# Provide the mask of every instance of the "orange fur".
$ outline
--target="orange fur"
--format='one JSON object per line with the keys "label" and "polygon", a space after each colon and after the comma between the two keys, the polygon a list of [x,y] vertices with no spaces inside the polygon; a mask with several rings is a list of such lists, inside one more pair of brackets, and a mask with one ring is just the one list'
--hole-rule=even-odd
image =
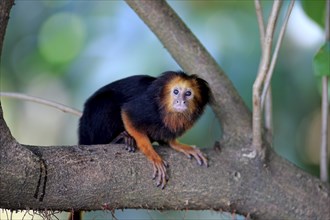
{"label": "orange fur", "polygon": [[172,148],[180,152],[185,153],[185,152],[193,150],[194,148],[191,146],[184,144],[181,143],[176,140],[172,140],[174,141],[170,141],[170,143],[169,143]]}
{"label": "orange fur", "polygon": [[152,146],[152,145],[147,135],[137,130],[132,124],[129,118],[125,112],[121,112],[122,118],[126,131],[135,139],[137,146],[141,151],[151,162],[156,163],[162,163],[162,159],[161,158],[156,152]]}
{"label": "orange fur", "polygon": [[182,113],[169,113],[164,116],[163,121],[166,127],[168,127],[171,131],[175,132],[179,130],[186,130],[190,129],[193,125],[193,121],[186,115]]}

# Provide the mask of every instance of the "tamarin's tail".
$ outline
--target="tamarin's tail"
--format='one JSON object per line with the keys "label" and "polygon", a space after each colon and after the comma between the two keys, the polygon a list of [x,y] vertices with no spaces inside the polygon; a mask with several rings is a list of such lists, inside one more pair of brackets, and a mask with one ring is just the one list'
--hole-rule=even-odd
{"label": "tamarin's tail", "polygon": [[69,216],[68,220],[82,220],[82,212],[80,211],[72,211],[74,212],[71,211],[69,215]]}

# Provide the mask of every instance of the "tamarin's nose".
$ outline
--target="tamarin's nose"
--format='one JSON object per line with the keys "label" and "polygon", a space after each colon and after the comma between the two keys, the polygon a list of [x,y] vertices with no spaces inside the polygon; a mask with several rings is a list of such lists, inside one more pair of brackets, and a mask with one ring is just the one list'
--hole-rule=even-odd
{"label": "tamarin's nose", "polygon": [[186,101],[184,100],[181,101],[181,103],[180,102],[178,99],[176,102],[178,104],[186,104]]}

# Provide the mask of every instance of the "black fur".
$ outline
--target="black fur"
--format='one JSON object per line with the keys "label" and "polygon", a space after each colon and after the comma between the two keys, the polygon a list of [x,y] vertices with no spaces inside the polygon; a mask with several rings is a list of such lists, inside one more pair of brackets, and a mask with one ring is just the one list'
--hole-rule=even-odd
{"label": "black fur", "polygon": [[145,92],[150,85],[156,78],[145,75],[141,75],[137,76],[132,76],[116,81],[105,86],[96,91],[85,103],[82,117],[80,119],[78,135],[79,137],[79,144],[89,145],[94,144],[108,144],[124,130],[124,127],[121,118],[121,108],[123,104],[135,99]]}

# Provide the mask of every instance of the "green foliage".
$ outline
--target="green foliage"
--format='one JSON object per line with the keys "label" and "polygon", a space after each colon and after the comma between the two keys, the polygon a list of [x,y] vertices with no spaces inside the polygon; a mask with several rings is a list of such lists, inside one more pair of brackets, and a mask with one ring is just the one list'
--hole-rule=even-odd
{"label": "green foliage", "polygon": [[324,29],[325,27],[326,6],[326,0],[301,0],[302,6],[306,14],[319,25]]}
{"label": "green foliage", "polygon": [[321,47],[314,57],[313,64],[314,68],[314,72],[316,76],[330,76],[330,41],[328,41]]}

